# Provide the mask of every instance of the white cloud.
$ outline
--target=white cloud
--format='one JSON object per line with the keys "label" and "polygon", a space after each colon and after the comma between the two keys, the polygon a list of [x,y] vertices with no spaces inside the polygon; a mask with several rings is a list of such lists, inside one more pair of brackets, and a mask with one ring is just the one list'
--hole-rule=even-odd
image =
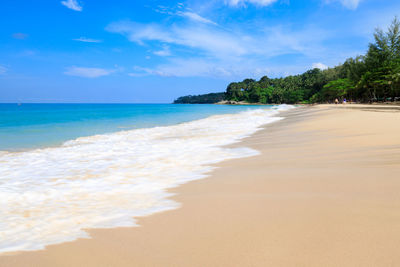
{"label": "white cloud", "polygon": [[78,0],[68,0],[64,1],[61,1],[61,4],[65,6],[70,9],[77,11],[82,11],[82,6],[76,1]]}
{"label": "white cloud", "polygon": [[0,66],[0,75],[2,75],[7,74],[5,73],[9,70],[7,68],[1,65]]}
{"label": "white cloud", "polygon": [[269,27],[262,27],[249,32],[226,30],[222,28],[211,25],[192,25],[188,24],[182,25],[141,24],[128,21],[111,23],[106,29],[111,32],[118,33],[125,36],[131,41],[141,45],[155,41],[163,44],[178,45],[196,52],[196,54],[203,56],[210,56],[216,58],[238,58],[245,55],[264,56],[268,57],[292,53],[301,53],[310,55],[314,55],[321,52],[320,43],[326,36],[325,32],[317,28],[307,28],[295,31],[283,26]]}
{"label": "white cloud", "polygon": [[341,0],[340,2],[346,7],[350,9],[356,9],[361,1],[362,0]]}
{"label": "white cloud", "polygon": [[247,3],[249,3],[261,6],[266,6],[271,4],[277,1],[278,0],[225,0],[225,3],[231,6],[237,6],[244,5]]}
{"label": "white cloud", "polygon": [[72,76],[84,77],[89,78],[96,78],[98,77],[110,75],[112,73],[116,71],[114,70],[112,70],[100,68],[96,68],[80,67],[73,66],[68,68],[67,69],[64,73],[64,74]]}
{"label": "white cloud", "polygon": [[328,3],[335,2],[339,2],[345,7],[349,9],[356,10],[358,6],[362,0],[324,0]]}
{"label": "white cloud", "polygon": [[164,45],[162,50],[154,51],[153,54],[159,56],[165,57],[166,56],[170,56],[171,54],[171,52],[169,46]]}
{"label": "white cloud", "polygon": [[174,58],[171,63],[160,65],[154,68],[144,68],[138,66],[134,67],[135,72],[128,75],[135,77],[140,76],[151,75],[155,75],[167,77],[180,77],[203,76],[231,76],[232,72],[222,67],[217,63],[208,61],[203,59],[193,58],[186,59]]}
{"label": "white cloud", "polygon": [[198,58],[172,58],[168,63],[159,65],[152,68],[148,68],[137,66],[134,67],[134,72],[128,74],[129,76],[136,77],[141,77],[151,75],[166,77],[204,77],[225,78],[239,80],[249,77],[259,78],[265,75],[280,76],[293,75],[306,70],[301,66],[285,66],[285,73],[282,72],[282,66],[280,66],[269,64],[269,66],[260,64],[257,60],[251,59],[242,62],[228,61],[220,60],[222,61],[214,61]]}
{"label": "white cloud", "polygon": [[209,24],[217,25],[218,24],[210,20],[203,17],[196,13],[187,11],[184,12],[178,11],[176,14],[183,17],[186,17],[193,21],[198,22]]}
{"label": "white cloud", "polygon": [[[326,53],[322,44],[327,36],[327,32],[312,26],[295,30],[290,26],[283,25],[272,27],[258,25],[240,29],[220,27],[209,23],[203,24],[180,23],[168,22],[164,24],[158,24],[154,23],[144,24],[128,21],[120,21],[108,25],[106,30],[126,36],[128,40],[143,46],[161,46],[165,48],[152,53],[159,56],[169,56],[164,63],[149,67],[137,67],[131,76],[153,75],[187,77],[193,76],[226,77],[243,77],[256,76],[267,71],[271,65],[270,59],[277,56],[292,54],[305,56],[315,60],[322,57]],[[178,53],[172,56],[169,48],[174,48]],[[278,73],[278,66],[272,72]],[[304,65],[302,70],[306,69],[308,65]],[[285,66],[289,69],[293,68]]]}
{"label": "white cloud", "polygon": [[84,37],[79,37],[81,38],[74,39],[72,40],[81,42],[94,43],[100,43],[103,41],[101,40],[88,38]]}
{"label": "white cloud", "polygon": [[124,21],[126,22],[121,22],[113,23],[107,26],[106,30],[110,32],[119,33],[125,35],[130,41],[139,43],[140,44],[144,44],[144,41],[152,40],[156,40],[166,42],[174,42],[168,31],[157,24],[141,24],[128,21]]}
{"label": "white cloud", "polygon": [[107,27],[108,31],[125,35],[131,41],[142,45],[147,41],[158,41],[162,43],[166,43],[179,45],[202,50],[203,51],[215,55],[234,54],[236,55],[245,54],[247,49],[244,43],[240,44],[243,38],[227,32],[216,29],[200,27],[191,25],[179,26],[175,25],[167,26],[156,24],[142,24],[131,22],[119,22],[111,24]]}
{"label": "white cloud", "polygon": [[200,14],[193,12],[193,10],[189,8],[184,9],[184,5],[181,3],[177,3],[179,4],[175,7],[162,6],[162,5],[156,6],[158,7],[154,9],[155,12],[168,15],[172,17],[177,16],[185,18],[190,20],[194,22],[197,22],[207,24],[217,25],[217,23],[200,15]]}
{"label": "white cloud", "polygon": [[328,68],[328,66],[322,63],[313,63],[312,66],[313,69],[317,68],[321,70],[329,69]]}

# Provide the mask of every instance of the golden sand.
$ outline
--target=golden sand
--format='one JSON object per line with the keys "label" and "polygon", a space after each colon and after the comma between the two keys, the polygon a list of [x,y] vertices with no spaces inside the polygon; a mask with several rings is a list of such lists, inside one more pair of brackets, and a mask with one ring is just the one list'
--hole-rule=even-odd
{"label": "golden sand", "polygon": [[141,227],[106,230],[91,230],[92,239],[84,239],[73,242],[50,246],[44,251],[26,252],[0,257],[0,266],[327,266],[400,266],[400,113],[398,107],[386,108],[353,105],[323,106],[305,107],[286,113],[287,119],[270,125],[237,146],[250,146],[262,152],[261,156],[227,161],[219,165],[209,178],[189,183],[174,190],[178,194],[173,198],[183,204],[182,208],[139,219]]}

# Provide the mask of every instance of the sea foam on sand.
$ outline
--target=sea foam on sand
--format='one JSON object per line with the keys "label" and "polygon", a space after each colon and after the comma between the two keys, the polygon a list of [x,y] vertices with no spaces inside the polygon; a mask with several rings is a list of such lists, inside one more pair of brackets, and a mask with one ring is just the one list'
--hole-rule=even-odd
{"label": "sea foam on sand", "polygon": [[170,194],[166,190],[192,180],[203,178],[213,169],[212,164],[225,160],[256,155],[257,151],[247,148],[228,148],[224,146],[237,142],[259,130],[261,126],[282,119],[276,116],[280,111],[293,108],[293,106],[282,105],[269,109],[259,109],[233,114],[212,116],[208,118],[172,126],[133,130],[81,138],[67,142],[59,147],[40,149],[23,152],[0,152],[0,253],[25,250],[39,250],[48,245],[90,237],[83,229],[135,226],[135,217],[176,208],[180,205],[169,199]]}

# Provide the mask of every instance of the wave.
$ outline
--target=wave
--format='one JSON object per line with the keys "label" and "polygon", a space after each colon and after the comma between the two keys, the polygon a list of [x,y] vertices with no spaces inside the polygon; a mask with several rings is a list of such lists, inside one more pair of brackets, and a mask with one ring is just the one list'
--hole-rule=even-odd
{"label": "wave", "polygon": [[213,164],[229,159],[253,156],[259,152],[248,148],[230,148],[226,147],[259,130],[262,125],[283,119],[275,116],[281,111],[293,108],[292,106],[283,105],[268,109],[251,110],[236,114],[218,115],[199,120],[171,126],[132,130],[80,138],[65,143],[59,147],[40,149],[22,152],[0,153],[0,249],[0,253],[16,251],[44,249],[46,245],[70,241],[80,238],[90,238],[84,229],[95,228],[107,228],[136,226],[135,217],[149,215],[156,212],[178,208],[180,204],[168,198],[172,195],[166,190],[192,180],[204,178],[213,168]]}

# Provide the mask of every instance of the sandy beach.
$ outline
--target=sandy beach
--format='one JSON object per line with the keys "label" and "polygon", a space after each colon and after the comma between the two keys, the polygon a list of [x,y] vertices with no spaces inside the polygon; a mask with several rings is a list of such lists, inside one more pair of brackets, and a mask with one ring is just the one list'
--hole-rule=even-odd
{"label": "sandy beach", "polygon": [[400,266],[400,111],[398,106],[338,105],[320,105],[311,107],[300,107],[282,114],[286,119],[266,126],[263,130],[235,145],[239,147],[251,147],[261,152],[259,156],[226,161],[218,165],[208,178],[189,183],[173,190],[176,195],[172,198],[182,204],[181,208],[138,219],[140,227],[99,230],[89,230],[92,238],[51,246],[42,251],[16,253],[0,257],[0,266],[328,266]]}

